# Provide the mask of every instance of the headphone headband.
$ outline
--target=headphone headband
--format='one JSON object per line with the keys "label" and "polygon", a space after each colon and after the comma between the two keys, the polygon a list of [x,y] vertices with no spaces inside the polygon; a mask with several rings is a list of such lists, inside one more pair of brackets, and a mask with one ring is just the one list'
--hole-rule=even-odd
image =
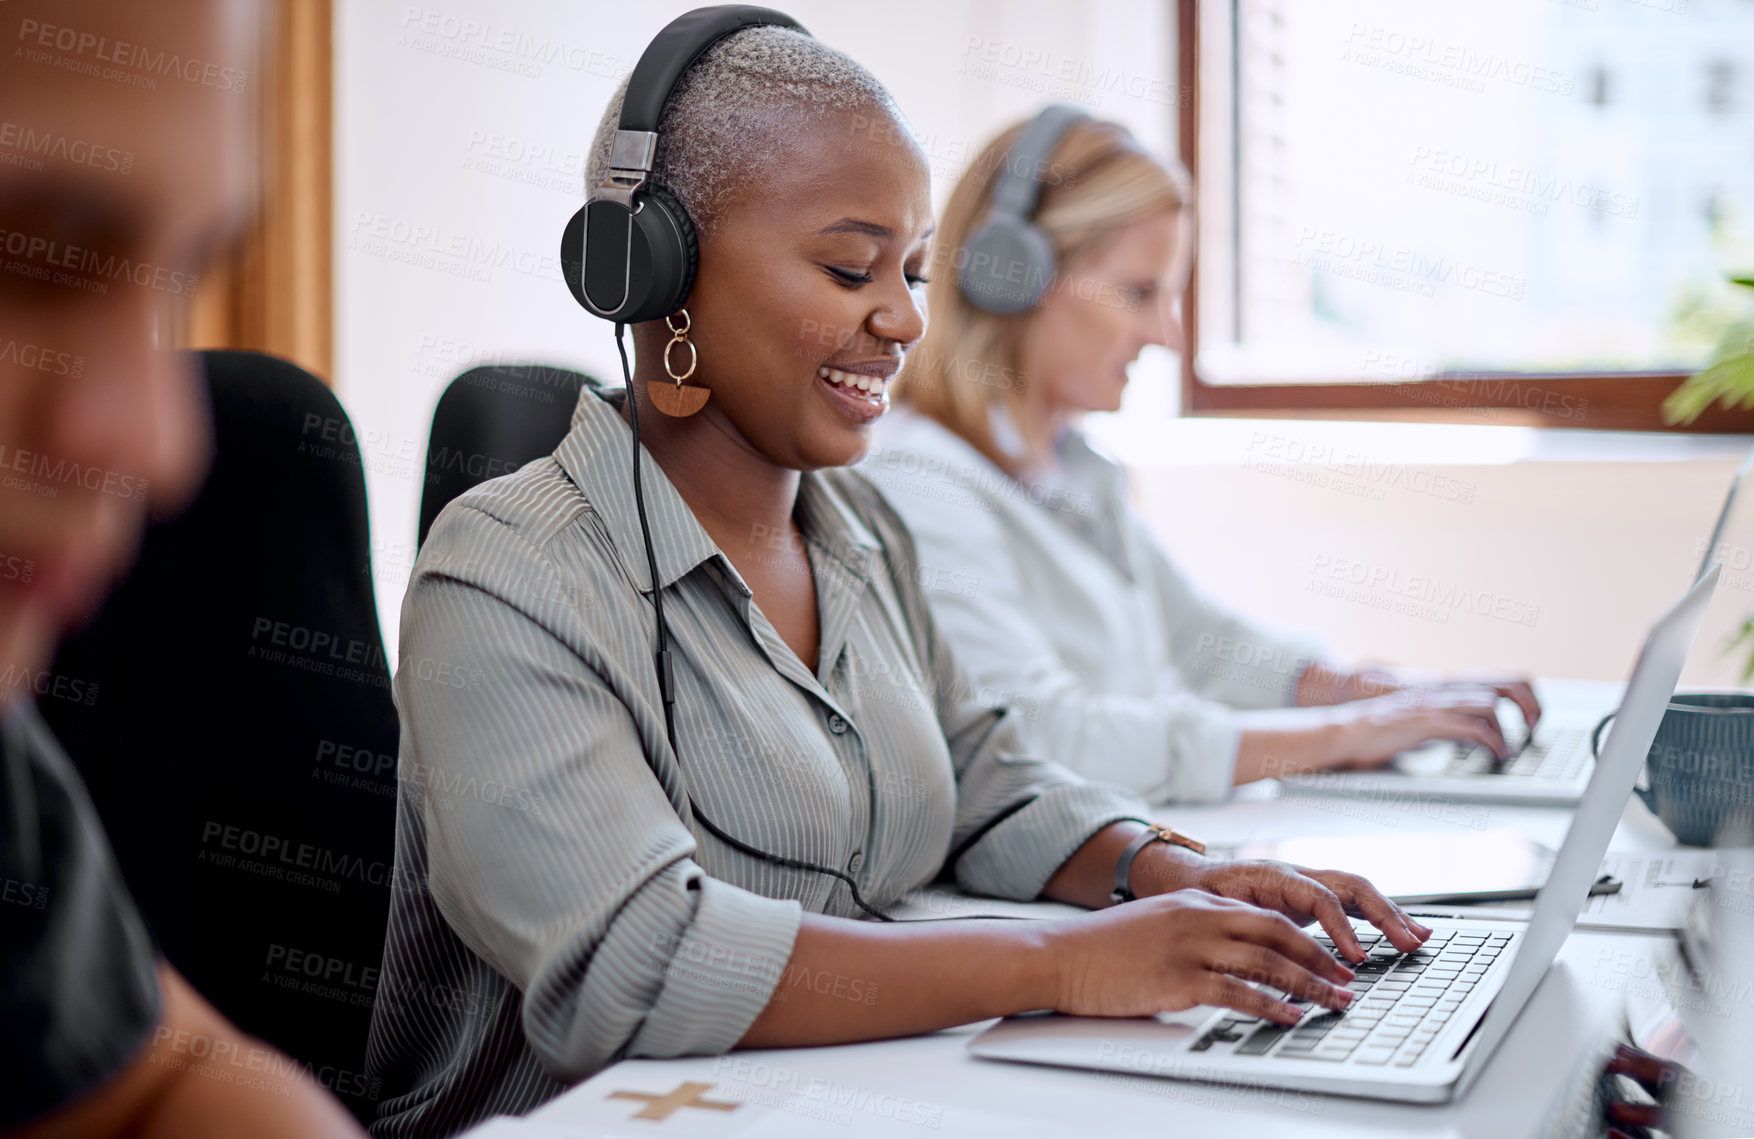
{"label": "headphone headband", "polygon": [[679,79],[708,49],[722,39],[750,26],[768,25],[808,32],[783,12],[751,5],[725,5],[691,10],[667,24],[646,48],[629,77],[605,181],[589,189],[587,200],[563,230],[560,257],[563,277],[576,300],[591,313],[619,323],[636,323],[669,315],[683,306],[693,285],[698,251],[693,224],[682,204],[665,188],[651,181],[662,111]]}
{"label": "headphone headband", "polygon": [[992,211],[1027,221],[1031,219],[1039,198],[1042,181],[1040,173],[1060,140],[1072,126],[1088,117],[1081,109],[1065,104],[1055,104],[1043,109],[1025,128],[1003,163],[1003,171],[991,195]]}
{"label": "headphone headband", "polygon": [[785,13],[753,5],[724,5],[691,10],[673,20],[656,35],[637,62],[629,78],[610,158],[610,173],[605,182],[590,191],[590,198],[610,198],[632,209],[631,194],[642,185],[654,164],[661,113],[679,79],[716,42],[747,27],[761,25],[805,29]]}
{"label": "headphone headband", "polygon": [[1040,299],[1057,267],[1050,241],[1030,221],[1040,197],[1043,167],[1067,131],[1088,117],[1079,107],[1056,103],[1043,109],[1030,121],[1006,155],[991,194],[991,207],[985,220],[966,241],[958,274],[959,289],[971,303],[988,311],[1007,315],[1032,308]]}
{"label": "headphone headband", "polygon": [[656,132],[665,102],[683,74],[708,49],[724,37],[751,25],[765,25],[804,30],[793,18],[776,10],[750,5],[727,5],[694,9],[676,18],[656,35],[633,68],[618,124],[621,131]]}

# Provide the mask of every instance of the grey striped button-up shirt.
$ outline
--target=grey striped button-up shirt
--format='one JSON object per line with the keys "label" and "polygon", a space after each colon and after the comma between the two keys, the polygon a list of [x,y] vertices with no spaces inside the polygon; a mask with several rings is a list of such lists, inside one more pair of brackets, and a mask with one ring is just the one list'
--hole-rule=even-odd
{"label": "grey striped button-up shirt", "polygon": [[[629,429],[617,413],[621,392],[591,388],[582,393],[570,433],[553,455],[472,490],[441,513],[420,553],[405,600],[395,693],[402,725],[396,870],[388,944],[375,1008],[369,1066],[385,1092],[377,1135],[448,1135],[491,1113],[522,1113],[616,1059],[730,1050],[780,986],[805,982],[785,969],[803,911],[856,916],[844,883],[746,856],[713,838],[693,818],[692,803],[729,834],[766,852],[850,871],[865,898],[880,906],[946,872],[971,892],[1028,900],[1088,837],[1117,819],[1149,817],[1137,797],[1019,754],[1010,712],[976,703],[935,627],[915,575],[910,538],[880,495],[858,475],[840,471],[804,474],[795,513],[816,582],[821,634],[818,669],[808,670],[752,601],[750,590],[652,460],[643,463],[648,508],[676,669],[678,757],[668,745],[652,655],[654,628],[648,573],[632,495]],[[882,1000],[882,993],[848,982],[848,999]]]}

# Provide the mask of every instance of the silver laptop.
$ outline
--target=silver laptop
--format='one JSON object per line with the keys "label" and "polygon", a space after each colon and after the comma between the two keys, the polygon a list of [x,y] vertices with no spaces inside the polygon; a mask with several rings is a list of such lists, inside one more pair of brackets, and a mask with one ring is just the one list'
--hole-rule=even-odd
{"label": "silver laptop", "polygon": [[[1592,730],[1612,708],[1548,708],[1533,733],[1508,700],[1500,702],[1500,725],[1514,755],[1501,765],[1490,751],[1480,745],[1435,741],[1399,755],[1386,767],[1361,771],[1319,771],[1284,777],[1281,782],[1298,792],[1316,792],[1377,801],[1397,802],[1412,797],[1526,805],[1576,805],[1589,782]],[[1718,549],[1740,487],[1754,462],[1754,450],[1749,450],[1732,479],[1695,576],[1697,582],[1718,558]]]}
{"label": "silver laptop", "polygon": [[1561,850],[1527,923],[1431,918],[1433,938],[1417,952],[1402,955],[1366,925],[1359,930],[1369,955],[1350,986],[1357,995],[1344,1013],[1309,1006],[1297,1026],[1283,1026],[1234,1012],[1206,1008],[1152,1018],[1116,1019],[1033,1014],[1008,1018],[973,1039],[969,1049],[980,1057],[1259,1087],[1265,1086],[1413,1102],[1443,1102],[1466,1091],[1509,1030],[1574,926],[1650,746],[1718,579],[1717,565],[1657,622],[1640,653],[1622,704]]}
{"label": "silver laptop", "polygon": [[1390,804],[1413,798],[1511,804],[1572,806],[1580,801],[1590,778],[1590,733],[1611,707],[1595,708],[1558,707],[1545,709],[1531,738],[1520,712],[1500,710],[1500,724],[1513,755],[1501,765],[1491,750],[1478,745],[1436,740],[1398,755],[1385,767],[1355,771],[1316,771],[1282,777],[1285,793],[1335,795]]}

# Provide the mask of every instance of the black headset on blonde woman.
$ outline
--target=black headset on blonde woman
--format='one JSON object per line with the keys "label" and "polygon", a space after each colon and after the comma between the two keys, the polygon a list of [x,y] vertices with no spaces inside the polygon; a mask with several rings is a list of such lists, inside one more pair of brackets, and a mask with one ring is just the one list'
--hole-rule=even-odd
{"label": "black headset on blonde woman", "polygon": [[[648,381],[647,396],[661,414],[682,418],[699,412],[710,396],[709,388],[687,384],[698,362],[685,307],[698,269],[698,241],[693,223],[678,197],[652,178],[662,111],[681,76],[719,40],[751,26],[776,26],[809,34],[797,21],[777,11],[745,4],[694,9],[672,21],[655,36],[632,70],[612,148],[608,175],[567,223],[562,235],[560,258],[565,283],[580,306],[613,323],[630,402],[634,388],[624,340],[626,325],[664,318],[672,334],[663,354],[669,382]],[[972,302],[998,312],[1019,312],[1035,304],[1053,271],[1053,253],[1045,237],[1028,222],[1040,188],[1034,175],[1063,133],[1083,114],[1058,105],[1047,109],[1024,131],[995,190],[992,216],[970,240],[959,283]],[[630,406],[635,500],[649,570],[656,621],[655,661],[669,742],[680,763],[674,720],[675,686],[659,576],[644,502],[637,400]],[[763,851],[726,833],[690,798],[690,810],[706,831],[739,852],[779,866],[823,874],[844,881],[856,906],[880,920],[894,920],[862,899],[853,876],[844,871]],[[1020,289],[1014,277],[1019,273],[1034,290]]]}

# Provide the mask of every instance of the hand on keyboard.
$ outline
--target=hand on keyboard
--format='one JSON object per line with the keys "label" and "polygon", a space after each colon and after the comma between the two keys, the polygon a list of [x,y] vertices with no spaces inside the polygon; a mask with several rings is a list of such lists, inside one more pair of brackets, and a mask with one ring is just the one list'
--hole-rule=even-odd
{"label": "hand on keyboard", "polygon": [[[1514,932],[1438,931],[1417,951],[1404,955],[1366,929],[1357,934],[1371,948],[1348,986],[1355,999],[1343,1012],[1308,1008],[1297,1026],[1247,1016],[1224,1017],[1190,1046],[1192,1051],[1205,1052],[1220,1044],[1235,1043],[1234,1056],[1262,1056],[1375,1066],[1410,1066],[1420,1061],[1513,940]],[[1324,936],[1316,940],[1331,953],[1334,944]]]}
{"label": "hand on keyboard", "polygon": [[1273,860],[1208,861],[1189,871],[1180,883],[1250,903],[1283,915],[1299,926],[1318,921],[1346,958],[1355,963],[1363,960],[1366,952],[1355,935],[1348,914],[1364,918],[1383,933],[1391,945],[1403,951],[1417,950],[1432,930],[1412,920],[1361,876],[1338,871],[1309,869]]}
{"label": "hand on keyboard", "polygon": [[1344,766],[1375,766],[1434,740],[1452,740],[1482,747],[1502,761],[1508,758],[1511,751],[1495,713],[1498,695],[1492,688],[1450,685],[1428,688],[1408,688],[1383,696],[1334,708],[1341,736],[1337,752]]}
{"label": "hand on keyboard", "polygon": [[1441,771],[1445,776],[1498,775],[1563,780],[1575,778],[1589,761],[1588,732],[1575,728],[1552,730],[1541,728],[1531,737],[1526,737],[1508,760],[1501,762],[1489,752],[1479,747],[1458,745]]}
{"label": "hand on keyboard", "polygon": [[[1347,987],[1357,975],[1288,919],[1240,901],[1189,889],[1140,899],[1086,915],[1041,925],[1053,991],[1049,1008],[1072,1015],[1121,1017],[1150,1015],[1209,1003],[1280,1024],[1294,1024],[1311,1003],[1327,1008],[1345,1008],[1353,998]],[[1268,989],[1288,994],[1291,1000],[1280,1000]]]}
{"label": "hand on keyboard", "polygon": [[1449,687],[1485,688],[1516,705],[1524,721],[1531,726],[1539,721],[1542,711],[1530,680],[1522,675],[1495,670],[1478,670],[1455,673],[1427,673],[1381,668],[1369,668],[1362,671],[1339,669],[1319,664],[1308,667],[1300,677],[1296,691],[1296,704],[1308,706],[1342,704],[1370,699],[1409,689],[1439,689]]}

